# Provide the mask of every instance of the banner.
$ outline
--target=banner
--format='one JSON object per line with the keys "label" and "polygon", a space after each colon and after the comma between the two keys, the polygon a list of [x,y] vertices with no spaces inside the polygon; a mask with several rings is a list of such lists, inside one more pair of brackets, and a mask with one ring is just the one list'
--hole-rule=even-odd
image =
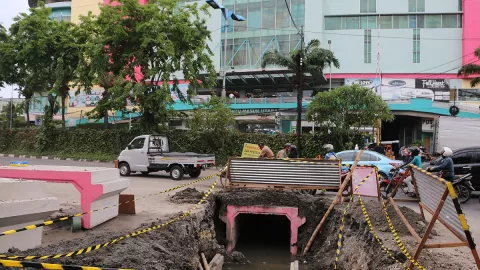
{"label": "banner", "polygon": [[261,153],[261,150],[257,144],[254,144],[244,143],[244,146],[241,157],[244,158],[259,158]]}
{"label": "banner", "polygon": [[449,91],[450,89],[450,80],[446,79],[416,79],[415,82],[415,87],[421,89],[427,89],[436,90]]}
{"label": "banner", "polygon": [[95,89],[91,90],[90,94],[86,94],[86,93],[82,91],[77,95],[75,95],[76,91],[77,90],[70,90],[69,93],[70,98],[68,103],[70,108],[80,108],[91,107],[95,107],[102,97],[103,89],[102,90],[98,89]]}
{"label": "banner", "polygon": [[363,87],[369,88],[373,90],[374,89],[380,85],[380,79],[378,78],[369,78],[365,79],[356,78],[352,79],[345,79],[345,84],[348,85],[355,85],[353,84],[359,85]]}

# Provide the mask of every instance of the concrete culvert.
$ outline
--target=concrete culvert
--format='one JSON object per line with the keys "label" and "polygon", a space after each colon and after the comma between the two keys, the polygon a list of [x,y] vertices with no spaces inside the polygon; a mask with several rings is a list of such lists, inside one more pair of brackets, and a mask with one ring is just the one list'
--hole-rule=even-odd
{"label": "concrete culvert", "polygon": [[[300,256],[315,228],[334,197],[318,195],[314,196],[289,191],[235,190],[219,191],[186,218],[155,230],[133,237],[127,238],[115,244],[84,254],[69,258],[43,260],[43,262],[116,268],[192,270],[197,269],[200,253],[204,253],[209,261],[218,253],[224,255],[226,264],[223,269],[289,269],[290,260],[295,259],[300,261],[302,269],[333,269],[337,245],[340,222],[345,203],[337,206],[314,242],[306,257]],[[358,204],[354,201],[345,218],[344,242],[338,269],[402,269],[381,248],[370,232]],[[129,233],[116,231],[108,232],[93,229],[80,239],[64,241],[60,243],[23,252],[16,250],[9,250],[11,255],[47,255],[64,254],[93,245],[101,244]],[[379,201],[366,201],[367,209],[378,235],[396,258],[404,262],[405,258],[393,241],[386,222]],[[435,250],[429,252],[424,252],[419,261],[426,269],[444,269],[444,264],[450,269],[470,269],[465,258],[446,255]],[[394,211],[390,209],[389,214],[405,245],[413,254],[415,242]],[[224,221],[230,207],[237,210],[235,247],[228,253],[228,247],[232,240],[227,237],[227,225]],[[427,222],[411,209],[402,207],[402,211],[418,233],[422,235]],[[195,202],[184,199],[188,193],[199,197],[200,193],[193,190],[186,190],[173,197],[192,206]],[[297,256],[292,256],[292,229],[298,228],[296,243]],[[167,217],[152,223],[142,225],[136,230],[142,230],[169,220]],[[239,213],[244,210],[251,211],[253,208],[257,213]],[[61,230],[66,228],[56,228],[48,233],[53,235],[57,229]],[[297,223],[292,228],[292,220]],[[178,217],[180,213],[170,218]]]}

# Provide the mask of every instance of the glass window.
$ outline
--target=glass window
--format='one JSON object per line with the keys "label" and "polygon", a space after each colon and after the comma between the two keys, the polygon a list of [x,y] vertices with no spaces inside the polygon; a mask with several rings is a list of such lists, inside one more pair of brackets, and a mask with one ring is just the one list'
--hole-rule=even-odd
{"label": "glass window", "polygon": [[425,24],[425,15],[417,15],[417,28],[424,28]]}
{"label": "glass window", "polygon": [[425,12],[425,0],[409,0],[408,5],[409,3],[409,12]]}
{"label": "glass window", "polygon": [[371,47],[372,43],[371,38],[371,30],[364,30],[364,63],[371,63]]}
{"label": "glass window", "polygon": [[145,141],[145,138],[141,138],[134,140],[130,145],[130,149],[142,149],[144,145]]}
{"label": "glass window", "polygon": [[261,13],[261,5],[260,1],[255,3],[249,3],[248,8],[248,20],[246,21],[248,25],[248,29],[250,30],[254,30],[262,28]]}
{"label": "glass window", "polygon": [[463,11],[463,0],[458,0],[458,11]]}
{"label": "glass window", "polygon": [[290,41],[290,50],[292,51],[296,50],[300,48],[300,39],[299,35],[295,34],[294,34],[290,36],[291,40]]}
{"label": "glass window", "polygon": [[346,29],[359,29],[359,17],[355,17],[357,16],[353,17],[346,17]]}
{"label": "glass window", "polygon": [[413,63],[420,63],[420,29],[413,29]]}
{"label": "glass window", "polygon": [[262,28],[267,30],[270,29],[275,29],[275,1],[269,0],[262,2]]}
{"label": "glass window", "polygon": [[234,52],[234,57],[232,66],[242,66],[247,65],[247,47],[245,39],[235,39],[234,49],[233,54]]}
{"label": "glass window", "polygon": [[441,28],[442,26],[442,16],[440,15],[426,15],[425,20],[425,28]]}
{"label": "glass window", "polygon": [[415,15],[410,15],[409,18],[409,28],[416,28],[417,22],[417,16]]}
{"label": "glass window", "polygon": [[463,20],[462,20],[463,18],[461,14],[459,14],[457,15],[458,21],[458,27],[461,28],[463,27]]}
{"label": "glass window", "polygon": [[457,15],[442,15],[442,28],[457,28]]}
{"label": "glass window", "polygon": [[382,29],[392,29],[392,16],[388,15],[386,16],[380,16],[379,21],[379,28]]}
{"label": "glass window", "polygon": [[342,29],[341,25],[342,27],[341,21],[341,17],[325,17],[325,30],[340,30]]}
{"label": "glass window", "polygon": [[280,35],[282,36],[277,36],[277,42],[278,47],[277,49],[279,52],[284,54],[288,54],[290,51],[289,45],[290,45],[289,39],[289,35]]}
{"label": "glass window", "polygon": [[[285,0],[277,0],[276,17],[276,28],[278,29],[285,28],[290,26],[291,19],[286,5]],[[287,3],[289,2],[288,0]]]}
{"label": "glass window", "polygon": [[360,158],[360,161],[370,161],[371,157],[370,159],[370,154],[368,153],[363,153]]}
{"label": "glass window", "polygon": [[304,25],[305,17],[305,0],[291,0],[291,6],[292,4],[291,10],[292,16],[297,26],[302,26]]}
{"label": "glass window", "polygon": [[470,152],[462,152],[464,153],[460,153],[452,157],[454,164],[471,164],[472,162],[472,156]]}
{"label": "glass window", "polygon": [[393,16],[393,28],[396,29],[404,29],[409,28],[409,20],[408,16]]}
{"label": "glass window", "polygon": [[354,152],[343,152],[345,153],[341,153],[337,154],[337,157],[343,161],[354,161]]}
{"label": "glass window", "polygon": [[376,13],[376,0],[360,0],[360,12],[363,13]]}
{"label": "glass window", "polygon": [[239,15],[244,16],[246,21],[234,21],[234,27],[235,31],[241,32],[242,31],[246,31],[247,29],[247,23],[249,20],[247,10],[247,5],[249,4],[236,4],[235,9],[235,13]]}

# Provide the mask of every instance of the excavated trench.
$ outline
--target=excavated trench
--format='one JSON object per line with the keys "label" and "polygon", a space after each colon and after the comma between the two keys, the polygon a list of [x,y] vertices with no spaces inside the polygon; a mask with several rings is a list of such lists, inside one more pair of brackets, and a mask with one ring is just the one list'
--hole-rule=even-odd
{"label": "excavated trench", "polygon": [[[152,269],[198,269],[199,254],[203,251],[209,261],[218,253],[225,255],[224,269],[289,269],[290,261],[296,258],[301,262],[301,269],[333,269],[337,245],[339,227],[344,205],[340,205],[334,210],[306,256],[300,256],[315,228],[330,204],[333,197],[304,195],[291,191],[231,190],[219,192],[209,198],[202,208],[186,218],[145,234],[125,239],[119,243],[82,255],[69,258],[47,260],[47,262],[75,265],[97,266],[115,268]],[[401,269],[383,251],[370,232],[358,204],[354,202],[345,218],[344,245],[338,269]],[[111,240],[130,232],[107,232],[97,233],[93,229],[87,237],[77,240],[65,241],[61,243],[23,252],[11,249],[11,254],[20,255],[45,255],[65,253]],[[371,219],[377,230],[388,239],[389,233],[379,202],[373,201],[365,203]],[[195,203],[203,194],[193,189],[188,189],[179,192],[170,198],[173,203]],[[418,233],[422,234],[426,223],[418,214],[407,208],[402,207],[402,211]],[[241,212],[235,217],[233,238],[228,236],[229,227],[225,221],[229,214],[229,205]],[[298,233],[296,243],[292,248],[292,217],[293,209],[298,209]],[[406,237],[408,231],[392,211],[390,216],[401,237]],[[405,258],[392,243],[387,241],[386,244],[394,255],[403,262]],[[430,257],[420,258],[426,261],[425,267],[434,265],[436,258]],[[168,220],[163,219],[151,224],[144,224],[138,229],[144,229]],[[231,253],[227,251],[232,241],[236,241]],[[295,248],[299,251],[297,256],[290,255]],[[253,209],[258,212],[254,214],[247,212]],[[290,216],[278,214],[286,211]],[[271,209],[279,212],[273,215]]]}

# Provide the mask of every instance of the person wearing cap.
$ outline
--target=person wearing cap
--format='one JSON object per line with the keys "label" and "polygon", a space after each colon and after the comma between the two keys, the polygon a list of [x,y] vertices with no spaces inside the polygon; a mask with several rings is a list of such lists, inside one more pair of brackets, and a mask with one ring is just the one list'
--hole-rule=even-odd
{"label": "person wearing cap", "polygon": [[279,159],[283,159],[288,157],[288,153],[290,149],[291,145],[292,144],[289,143],[285,144],[283,149],[278,152],[276,158]]}
{"label": "person wearing cap", "polygon": [[260,157],[263,158],[274,158],[274,155],[272,150],[267,146],[263,143],[259,143],[258,145],[261,150]]}

